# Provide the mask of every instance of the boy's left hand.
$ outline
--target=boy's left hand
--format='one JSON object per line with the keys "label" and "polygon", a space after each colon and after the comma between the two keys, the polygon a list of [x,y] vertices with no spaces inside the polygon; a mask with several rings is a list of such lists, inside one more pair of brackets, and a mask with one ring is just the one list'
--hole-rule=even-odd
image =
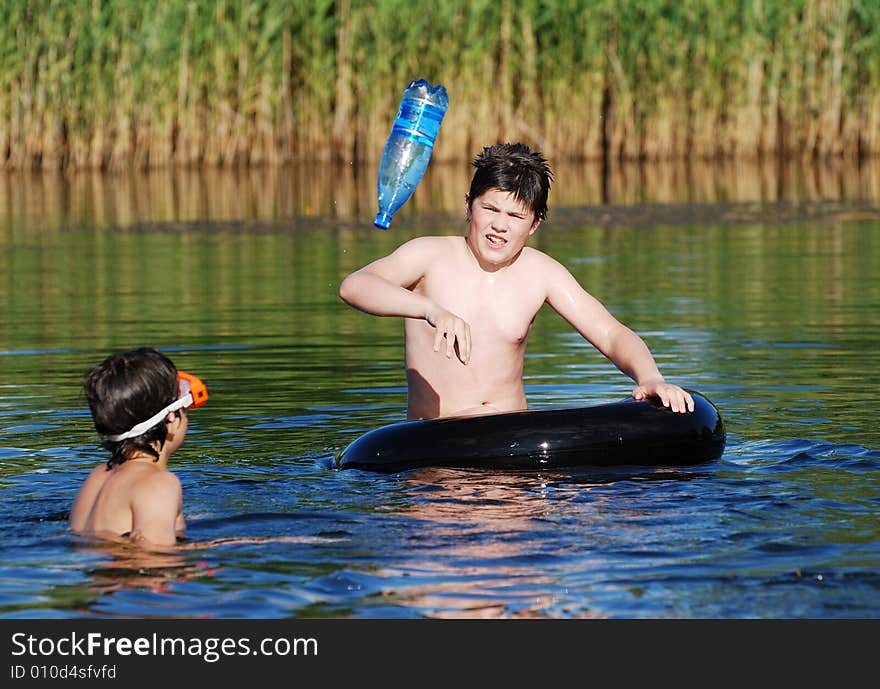
{"label": "boy's left hand", "polygon": [[692,396],[679,386],[661,381],[649,381],[633,389],[632,395],[635,400],[643,400],[649,397],[659,397],[665,407],[669,407],[673,412],[682,413],[694,411],[694,404]]}

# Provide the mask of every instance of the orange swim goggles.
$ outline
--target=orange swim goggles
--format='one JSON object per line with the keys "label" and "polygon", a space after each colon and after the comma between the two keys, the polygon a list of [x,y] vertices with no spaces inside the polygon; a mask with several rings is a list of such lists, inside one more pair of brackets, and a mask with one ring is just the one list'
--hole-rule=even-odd
{"label": "orange swim goggles", "polygon": [[178,371],[178,399],[168,405],[145,421],[138,424],[125,433],[105,436],[107,440],[115,442],[138,436],[150,429],[164,419],[167,414],[183,408],[196,408],[202,406],[208,399],[208,392],[205,383],[195,375]]}
{"label": "orange swim goggles", "polygon": [[178,402],[183,401],[189,394],[191,402],[182,406],[185,408],[197,408],[203,405],[208,399],[208,391],[204,382],[195,375],[179,371],[177,372],[178,381],[179,397]]}

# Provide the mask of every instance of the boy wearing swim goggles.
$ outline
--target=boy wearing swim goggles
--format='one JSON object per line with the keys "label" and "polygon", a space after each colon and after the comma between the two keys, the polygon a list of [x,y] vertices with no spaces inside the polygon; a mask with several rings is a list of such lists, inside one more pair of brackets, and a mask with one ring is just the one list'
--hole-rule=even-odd
{"label": "boy wearing swim goggles", "polygon": [[122,538],[145,545],[173,546],[185,528],[182,506],[182,489],[179,479],[167,469],[169,458],[182,444],[188,428],[187,409],[202,406],[208,399],[207,388],[197,376],[178,371],[170,359],[154,348],[145,347],[112,355],[85,374],[84,386],[93,421],[103,447],[111,453],[110,459],[93,470],[83,484],[72,506],[69,522],[73,531],[116,540]]}

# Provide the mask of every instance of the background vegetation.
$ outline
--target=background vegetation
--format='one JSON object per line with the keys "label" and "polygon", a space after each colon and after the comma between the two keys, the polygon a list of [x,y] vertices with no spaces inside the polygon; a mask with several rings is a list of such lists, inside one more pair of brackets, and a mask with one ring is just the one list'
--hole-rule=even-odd
{"label": "background vegetation", "polygon": [[10,169],[98,168],[240,165],[297,161],[371,161],[379,158],[404,86],[418,76],[446,85],[451,101],[434,159],[466,160],[488,142],[517,139],[536,145],[555,159],[662,159],[784,155],[863,157],[880,153],[880,2],[867,0],[450,0],[427,4],[405,0],[298,0],[287,2],[268,0],[0,0],[0,165]]}

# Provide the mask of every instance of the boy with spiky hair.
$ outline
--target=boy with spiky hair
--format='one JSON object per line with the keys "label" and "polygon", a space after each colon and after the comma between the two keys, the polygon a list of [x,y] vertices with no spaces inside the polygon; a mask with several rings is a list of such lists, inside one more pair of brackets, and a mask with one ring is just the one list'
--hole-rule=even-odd
{"label": "boy with spiky hair", "polygon": [[543,252],[524,246],[545,219],[552,173],[543,155],[518,142],[485,147],[472,163],[476,169],[466,199],[467,236],[420,237],[407,242],[391,253],[346,276],[338,289],[341,299],[355,308],[374,315],[405,318],[405,355],[408,390],[408,419],[417,419],[522,410],[527,407],[522,377],[527,339],[536,314],[546,302],[637,385],[632,396],[638,400],[654,395],[675,412],[693,411],[693,399],[684,389],[665,381],[643,339],[616,320],[599,301],[586,292],[564,266]]}

